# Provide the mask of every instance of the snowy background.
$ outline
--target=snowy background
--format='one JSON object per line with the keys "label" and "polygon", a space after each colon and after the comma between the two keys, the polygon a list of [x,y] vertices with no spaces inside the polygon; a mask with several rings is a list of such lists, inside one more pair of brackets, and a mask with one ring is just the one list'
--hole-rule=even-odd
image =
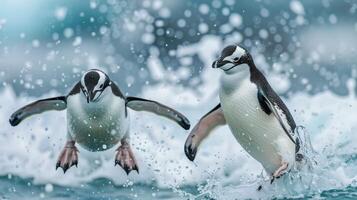
{"label": "snowy background", "polygon": [[[5,0],[0,3],[0,132],[0,176],[8,180],[15,176],[24,179],[35,185],[46,185],[31,195],[51,196],[58,186],[81,187],[100,178],[108,179],[115,185],[131,188],[127,194],[131,197],[137,196],[133,185],[142,184],[148,186],[148,195],[155,198],[156,193],[151,187],[168,188],[181,198],[206,196],[219,199],[231,199],[237,193],[256,198],[283,195],[323,195],[325,190],[356,188],[357,121],[356,117],[357,43],[357,2],[350,0],[305,0],[301,1],[271,0],[213,0],[181,1],[147,0],[117,1],[41,0],[25,3],[19,0]],[[66,130],[65,121],[65,112],[51,112],[25,121],[14,129],[8,123],[8,117],[18,107],[34,100],[67,93],[86,70],[96,68],[104,70],[120,87],[125,94],[154,99],[174,107],[186,114],[192,124],[218,103],[219,71],[211,69],[211,64],[223,47],[235,43],[243,45],[250,51],[257,65],[265,74],[278,93],[283,96],[297,122],[307,128],[316,151],[321,155],[319,169],[314,173],[311,187],[297,190],[280,191],[276,186],[273,190],[255,195],[256,186],[237,187],[255,181],[261,172],[261,166],[244,152],[226,127],[219,128],[203,143],[194,164],[188,160],[183,153],[183,145],[188,133],[171,122],[149,114],[132,112],[132,142],[139,162],[140,174],[131,173],[128,178],[123,170],[113,166],[114,149],[94,154],[81,149],[79,169],[71,169],[65,174],[54,170],[57,157],[64,143]],[[0,192],[4,196],[17,193],[9,189]]]}

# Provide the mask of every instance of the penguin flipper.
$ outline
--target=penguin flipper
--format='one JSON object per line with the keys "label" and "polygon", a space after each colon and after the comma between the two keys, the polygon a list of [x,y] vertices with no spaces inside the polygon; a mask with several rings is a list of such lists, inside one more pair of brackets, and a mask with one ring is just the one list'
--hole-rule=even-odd
{"label": "penguin flipper", "polygon": [[12,126],[16,126],[17,125],[26,118],[30,116],[35,114],[39,114],[46,111],[55,110],[59,110],[57,111],[63,110],[67,108],[66,100],[66,96],[61,96],[57,97],[39,100],[29,104],[19,109],[11,115],[9,121]]}
{"label": "penguin flipper", "polygon": [[281,108],[276,104],[275,104],[271,101],[269,99],[262,91],[263,90],[259,90],[258,93],[258,100],[261,107],[264,112],[268,115],[269,115],[272,113],[273,113],[275,117],[279,122],[284,131],[294,144],[296,144],[296,142],[291,134],[294,132],[293,128],[291,127],[288,121],[288,117],[286,116],[286,112],[283,111],[285,110]]}
{"label": "penguin flipper", "polygon": [[162,116],[174,121],[177,123],[187,131],[190,127],[190,123],[188,119],[182,114],[175,110],[158,102],[141,98],[135,97],[127,97],[126,100],[126,105],[130,108],[136,111],[146,111],[154,113],[160,116]]}
{"label": "penguin flipper", "polygon": [[189,135],[185,143],[184,149],[185,153],[189,160],[193,161],[195,158],[197,151],[197,149],[200,144],[211,132],[214,128],[220,125],[225,125],[226,121],[220,104],[218,104],[218,105],[201,118],[197,124],[195,126]]}

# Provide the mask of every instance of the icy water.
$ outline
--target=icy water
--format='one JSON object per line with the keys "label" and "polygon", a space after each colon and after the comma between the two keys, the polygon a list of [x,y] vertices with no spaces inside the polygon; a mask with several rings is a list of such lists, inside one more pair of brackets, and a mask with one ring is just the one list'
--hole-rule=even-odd
{"label": "icy water", "polygon": [[[16,127],[11,127],[8,122],[8,118],[15,109],[36,99],[60,95],[56,92],[45,93],[41,97],[17,96],[11,86],[5,86],[0,92],[0,137],[0,199],[182,199],[300,199],[357,199],[357,133],[357,124],[354,110],[357,106],[355,87],[356,81],[349,78],[346,83],[348,90],[348,96],[339,96],[327,90],[313,95],[304,92],[297,92],[284,99],[298,124],[305,127],[305,133],[313,146],[310,163],[300,171],[293,171],[271,184],[262,171],[261,165],[250,157],[240,146],[225,125],[217,129],[202,143],[194,162],[190,162],[185,156],[183,148],[188,132],[170,121],[148,113],[130,111],[131,127],[131,143],[139,166],[140,174],[133,172],[128,175],[119,167],[114,165],[115,148],[102,152],[89,152],[79,147],[79,161],[78,168],[71,168],[65,174],[60,170],[55,170],[56,159],[66,140],[66,112],[50,112],[32,117]],[[219,71],[206,67],[200,73],[201,84],[196,88],[187,87],[168,81],[144,86],[139,96],[156,100],[173,107],[185,114],[194,126],[201,116],[213,108],[218,102]],[[205,37],[195,49],[180,49],[184,53],[195,51],[205,61],[204,66],[209,66],[215,56],[214,52],[207,53],[206,49],[219,49],[221,44],[216,37]],[[273,71],[269,71],[267,77],[276,90],[283,93],[292,86],[288,78]],[[178,72],[174,71],[167,72],[156,69],[157,74],[167,74],[167,78]],[[265,66],[264,59],[256,62],[258,66]],[[264,187],[259,193],[257,189],[261,183]]]}
{"label": "icy water", "polygon": [[[112,181],[107,179],[97,179],[85,184],[83,184],[78,187],[68,187],[50,184],[44,185],[34,185],[31,179],[24,179],[17,177],[6,176],[8,177],[1,177],[0,182],[2,188],[0,192],[1,199],[18,199],[23,198],[31,200],[35,200],[40,198],[49,199],[55,199],[59,200],[66,199],[85,199],[112,200],[149,199],[182,199],[183,197],[169,189],[161,189],[154,186],[137,184],[133,185],[113,185]],[[187,187],[186,190],[193,191],[196,189]]]}
{"label": "icy water", "polygon": [[[35,200],[40,198],[47,199],[53,199],[57,200],[70,199],[120,200],[143,199],[167,199],[171,200],[182,199],[186,199],[188,198],[170,189],[160,189],[153,186],[136,184],[135,186],[119,186],[113,185],[111,181],[106,179],[98,179],[86,184],[84,184],[79,187],[67,187],[55,185],[33,185],[32,181],[27,179],[22,179],[18,177],[1,177],[0,182],[1,186],[0,197],[2,199],[22,199]],[[304,196],[305,199],[314,199],[318,198],[323,199],[357,199],[357,187],[349,186],[341,189],[334,189],[323,191],[317,194]],[[209,199],[208,196],[196,194],[194,199]],[[197,188],[193,187],[189,187],[181,189],[194,193]]]}
{"label": "icy water", "polygon": [[[2,111],[0,116],[1,134],[0,157],[1,185],[0,194],[2,199],[150,199],[285,199],[293,198],[357,199],[357,168],[356,145],[357,136],[353,133],[357,126],[351,109],[357,107],[356,95],[352,89],[355,83],[352,79],[348,83],[350,90],[350,95],[346,97],[337,96],[329,91],[312,96],[304,93],[296,93],[293,98],[285,99],[297,122],[305,126],[315,152],[311,169],[293,172],[270,185],[268,180],[262,179],[262,167],[248,155],[238,144],[225,126],[218,129],[202,144],[194,164],[184,156],[183,146],[188,133],[174,124],[151,114],[130,112],[131,117],[132,143],[139,164],[140,174],[133,172],[127,176],[121,168],[114,166],[114,148],[103,152],[91,153],[80,148],[78,168],[71,168],[65,175],[61,170],[55,171],[56,159],[65,141],[65,112],[50,112],[27,120],[17,128],[10,127],[7,121],[10,114],[16,107],[35,99],[28,97],[16,97],[12,89],[8,87],[2,91],[0,102]],[[177,109],[187,114],[194,124],[201,115],[214,106],[214,102],[203,101],[199,102],[193,100],[195,92],[177,88],[173,90],[167,85],[163,87],[148,86],[142,96],[149,98],[156,95],[156,99],[169,105],[176,105]],[[263,186],[262,192],[255,191],[261,182]],[[51,93],[43,96],[53,96],[58,94]],[[169,98],[175,93],[178,98]],[[306,103],[302,107],[301,102]]]}
{"label": "icy water", "polygon": [[[75,199],[144,199],[214,199],[221,200],[244,199],[357,199],[357,118],[356,61],[357,4],[352,1],[297,1],[231,0],[165,1],[149,0],[113,1],[42,1],[29,5],[14,1],[6,1],[0,8],[0,191],[0,200]],[[193,127],[200,117],[217,105],[220,71],[210,67],[224,46],[238,43],[246,47],[275,90],[282,96],[298,125],[304,126],[304,137],[313,146],[307,148],[309,161],[299,170],[294,170],[271,184],[262,171],[262,167],[241,148],[226,126],[218,128],[202,143],[194,162],[189,161],[184,154],[184,143],[189,132],[170,121],[149,113],[129,111],[131,123],[131,143],[141,173],[132,172],[128,175],[119,167],[114,165],[115,148],[102,152],[89,152],[79,147],[79,168],[71,168],[64,175],[62,170],[55,170],[58,155],[66,142],[66,112],[49,112],[29,118],[16,127],[11,127],[8,122],[10,114],[21,106],[36,100],[66,94],[86,69],[99,68],[108,73],[118,84],[124,93],[155,100],[173,107],[187,116]],[[258,185],[263,185],[263,189],[257,192]]]}

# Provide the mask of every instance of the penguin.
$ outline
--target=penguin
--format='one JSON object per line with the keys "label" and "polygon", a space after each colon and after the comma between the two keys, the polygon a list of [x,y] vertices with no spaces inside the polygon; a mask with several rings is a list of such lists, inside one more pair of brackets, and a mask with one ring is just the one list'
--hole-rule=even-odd
{"label": "penguin", "polygon": [[264,75],[256,66],[249,52],[244,48],[238,45],[229,45],[223,49],[220,56],[212,65],[213,68],[222,70],[220,81],[219,95],[220,103],[200,119],[190,133],[187,139],[184,147],[185,153],[189,160],[194,161],[199,146],[203,139],[205,139],[215,127],[228,124],[231,131],[238,142],[248,154],[261,164],[265,170],[271,177],[271,184],[275,179],[280,177],[294,166],[295,161],[301,161],[303,155],[299,152],[300,148],[300,142],[295,133],[296,124],[288,108],[270,85]]}
{"label": "penguin", "polygon": [[56,170],[60,167],[65,173],[70,167],[78,165],[78,151],[76,145],[77,142],[80,146],[89,151],[105,151],[115,146],[120,142],[120,146],[116,150],[115,165],[120,165],[128,175],[133,169],[139,173],[139,169],[130,145],[130,138],[129,115],[127,108],[137,111],[146,111],[151,112],[174,121],[187,131],[190,127],[190,122],[184,115],[173,109],[158,102],[141,98],[128,96],[124,96],[118,86],[111,80],[107,74],[100,70],[96,69],[92,69],[83,74],[80,80],[74,86],[67,96],[60,96],[36,101],[21,108],[12,114],[9,121],[12,126],[16,126],[25,119],[33,115],[53,110],[61,111],[66,109],[67,115],[67,141],[62,151],[59,156],[56,166]]}

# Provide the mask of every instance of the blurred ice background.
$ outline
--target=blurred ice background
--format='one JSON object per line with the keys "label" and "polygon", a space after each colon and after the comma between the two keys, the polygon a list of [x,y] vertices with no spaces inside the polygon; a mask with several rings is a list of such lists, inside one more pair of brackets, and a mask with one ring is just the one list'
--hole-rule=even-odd
{"label": "blurred ice background", "polygon": [[[357,198],[357,137],[355,133],[357,126],[356,110],[357,50],[357,2],[352,0],[292,0],[238,0],[195,0],[166,1],[162,0],[117,0],[95,1],[65,0],[61,1],[49,0],[26,1],[14,0],[5,0],[0,3],[0,133],[0,199],[36,199],[40,198],[53,199],[194,199],[289,198]],[[169,121],[150,114],[132,112],[132,141],[139,164],[140,174],[131,173],[128,177],[123,170],[114,166],[114,149],[99,153],[90,153],[80,149],[79,167],[71,169],[65,175],[60,171],[55,171],[56,158],[64,143],[66,131],[65,112],[50,112],[25,121],[14,129],[8,123],[8,116],[18,107],[37,99],[67,93],[85,70],[99,68],[107,72],[126,95],[135,95],[157,100],[176,108],[188,116],[192,124],[218,103],[218,81],[220,72],[211,68],[211,63],[226,44],[238,43],[246,47],[252,54],[258,67],[262,69],[273,86],[284,98],[298,123],[306,127],[318,156],[318,164],[314,173],[303,175],[302,182],[297,183],[284,180],[259,193],[254,190],[261,173],[261,166],[244,152],[226,127],[219,128],[203,144],[194,163],[187,160],[183,151],[183,145],[188,133]]]}

